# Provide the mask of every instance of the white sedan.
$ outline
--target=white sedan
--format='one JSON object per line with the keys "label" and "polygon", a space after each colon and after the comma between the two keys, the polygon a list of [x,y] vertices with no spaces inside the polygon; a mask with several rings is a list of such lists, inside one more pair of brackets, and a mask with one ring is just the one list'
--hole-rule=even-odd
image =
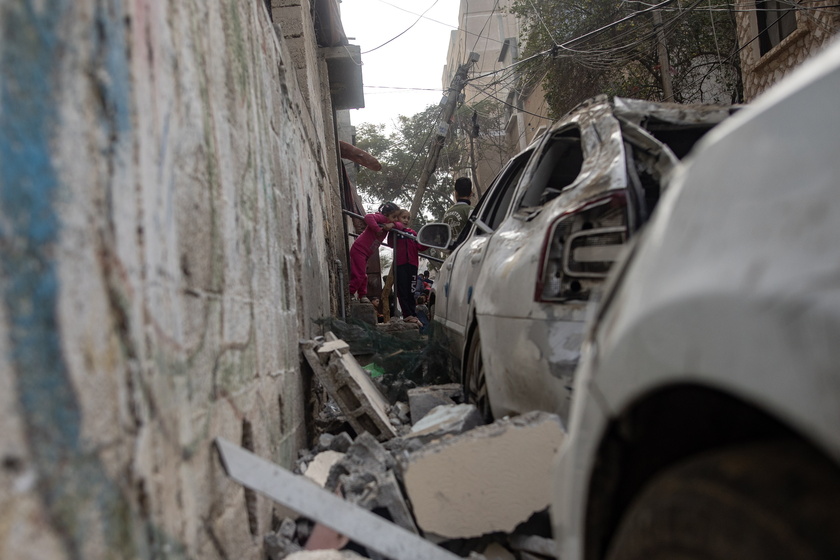
{"label": "white sedan", "polygon": [[651,558],[697,560],[840,559],[840,264],[840,42],[710,133],[676,174],[650,223],[626,259],[617,263],[586,340],[577,379],[570,431],[559,455],[552,515],[562,560],[647,560]]}

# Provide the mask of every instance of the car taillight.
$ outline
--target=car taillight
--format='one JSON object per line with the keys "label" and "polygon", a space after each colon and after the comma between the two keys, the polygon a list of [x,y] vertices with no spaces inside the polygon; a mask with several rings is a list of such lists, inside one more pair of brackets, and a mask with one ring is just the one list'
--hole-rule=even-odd
{"label": "car taillight", "polygon": [[627,203],[625,193],[621,192],[589,202],[576,209],[563,214],[554,222],[549,230],[544,243],[535,296],[538,301],[587,300],[593,288],[602,282],[619,253],[627,238]]}

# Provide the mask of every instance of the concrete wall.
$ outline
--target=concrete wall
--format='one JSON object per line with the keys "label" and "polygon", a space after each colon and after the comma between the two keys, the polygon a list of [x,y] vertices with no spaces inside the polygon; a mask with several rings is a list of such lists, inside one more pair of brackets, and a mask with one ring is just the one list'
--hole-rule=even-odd
{"label": "concrete wall", "polygon": [[[334,149],[324,138],[333,131],[324,114],[313,116],[299,89],[292,57],[275,34],[263,0],[132,0],[22,1],[0,3],[0,441],[0,557],[21,559],[174,558],[261,558],[261,536],[270,530],[271,504],[227,480],[211,447],[212,437],[222,436],[288,466],[304,441],[305,376],[301,374],[297,339],[317,333],[313,320],[331,313],[332,256],[342,253],[331,225]],[[306,87],[311,92],[322,73],[317,68]]]}
{"label": "concrete wall", "polygon": [[762,56],[759,48],[758,33],[758,24],[756,16],[756,0],[739,0],[736,16],[738,39],[741,48],[740,55],[745,101],[750,101],[788,74],[794,68],[823,48],[840,30],[840,10],[836,6],[836,2],[825,0],[814,0],[800,3],[800,9],[796,10],[796,29],[771,50]]}

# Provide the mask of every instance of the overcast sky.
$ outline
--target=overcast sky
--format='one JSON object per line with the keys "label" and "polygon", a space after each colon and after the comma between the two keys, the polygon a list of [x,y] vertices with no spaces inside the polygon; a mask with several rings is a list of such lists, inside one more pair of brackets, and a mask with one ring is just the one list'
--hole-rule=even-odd
{"label": "overcast sky", "polygon": [[[441,81],[451,31],[457,27],[459,0],[343,0],[341,4],[342,24],[351,44],[360,45],[362,55],[365,108],[350,111],[352,124],[357,125],[364,122],[391,124],[399,114],[409,116],[421,111],[431,104],[437,104],[442,98]],[[418,17],[425,12],[425,17]]]}

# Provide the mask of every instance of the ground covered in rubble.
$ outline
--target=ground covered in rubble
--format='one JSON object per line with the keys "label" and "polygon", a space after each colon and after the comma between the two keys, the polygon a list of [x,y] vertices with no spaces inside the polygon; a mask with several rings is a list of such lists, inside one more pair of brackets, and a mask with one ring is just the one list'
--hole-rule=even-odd
{"label": "ground covered in rubble", "polygon": [[[465,403],[460,384],[454,381],[445,345],[431,336],[420,336],[415,326],[398,320],[384,326],[331,320],[325,337],[301,342],[301,350],[314,375],[311,430],[312,447],[301,451],[292,485],[310,492],[313,484],[343,501],[320,512],[317,508],[276,519],[271,533],[263,537],[269,560],[355,558],[478,558],[534,560],[555,557],[547,511],[551,460],[565,433],[558,417],[539,411],[485,425],[475,405]],[[282,503],[286,498],[282,489],[270,496]]]}

